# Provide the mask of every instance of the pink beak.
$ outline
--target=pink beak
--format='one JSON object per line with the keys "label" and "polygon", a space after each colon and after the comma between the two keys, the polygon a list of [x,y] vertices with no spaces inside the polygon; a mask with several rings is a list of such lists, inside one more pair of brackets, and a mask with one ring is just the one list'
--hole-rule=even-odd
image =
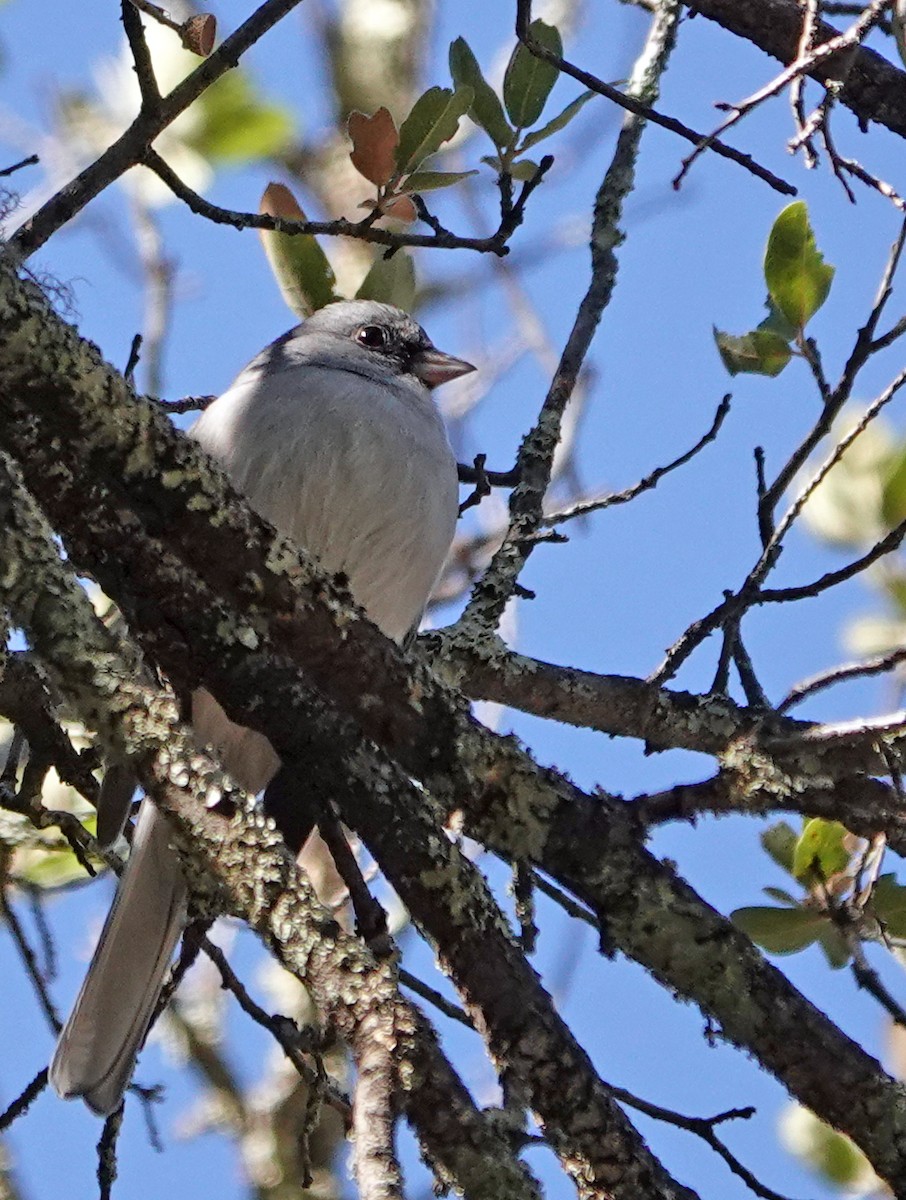
{"label": "pink beak", "polygon": [[473,364],[430,347],[422,350],[413,358],[411,366],[412,373],[428,387],[432,388],[476,370]]}

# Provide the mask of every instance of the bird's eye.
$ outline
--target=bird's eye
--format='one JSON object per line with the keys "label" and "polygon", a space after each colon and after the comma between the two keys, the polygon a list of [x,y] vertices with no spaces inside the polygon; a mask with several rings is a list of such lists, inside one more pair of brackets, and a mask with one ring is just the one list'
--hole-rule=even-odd
{"label": "bird's eye", "polygon": [[381,350],[386,347],[388,340],[387,332],[383,327],[376,325],[366,325],[358,330],[355,335],[355,340],[364,347],[374,350]]}

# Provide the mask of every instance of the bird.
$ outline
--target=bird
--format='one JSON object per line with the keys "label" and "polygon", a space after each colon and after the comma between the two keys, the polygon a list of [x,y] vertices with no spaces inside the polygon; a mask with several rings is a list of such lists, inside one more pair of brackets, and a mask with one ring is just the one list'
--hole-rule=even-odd
{"label": "bird", "polygon": [[[189,433],[221,466],[259,514],[316,557],[327,572],[344,574],[353,597],[385,635],[401,644],[417,628],[452,541],[458,513],[458,469],[432,389],[476,369],[469,362],[437,350],[421,326],[403,310],[371,299],[331,302],[269,345],[246,366],[228,389],[203,412]],[[77,999],[61,1032],[49,1070],[51,1086],[63,1098],[81,1097],[92,1111],[105,1117],[119,1109],[150,1025],[187,913],[187,888],[166,819],[147,798],[141,802],[129,859]],[[231,722],[209,692],[199,688],[192,696],[191,713],[196,739],[212,751],[238,784],[256,795],[279,774],[280,759],[264,735]],[[107,840],[117,837],[131,806],[132,778],[126,765],[112,768],[102,787],[98,816]],[[120,798],[104,806],[104,788]]]}

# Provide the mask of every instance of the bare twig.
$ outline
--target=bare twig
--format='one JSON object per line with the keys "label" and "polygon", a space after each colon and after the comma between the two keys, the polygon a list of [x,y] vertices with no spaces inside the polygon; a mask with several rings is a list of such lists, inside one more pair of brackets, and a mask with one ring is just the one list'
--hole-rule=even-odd
{"label": "bare twig", "polygon": [[99,1187],[99,1200],[110,1200],[113,1185],[118,1175],[116,1149],[124,1114],[124,1106],[122,1102],[118,1109],[105,1120],[100,1138],[97,1145],[97,1175]]}
{"label": "bare twig", "polygon": [[[803,99],[804,83],[804,75],[798,75],[791,81],[790,92],[790,102],[798,133],[789,144],[790,151],[794,151],[800,147],[804,149],[806,166],[813,169],[818,160],[812,139],[816,131],[814,124],[806,118]],[[818,17],[819,0],[804,0],[803,9],[802,30],[797,51],[797,59],[802,59],[811,49],[814,43]]]}
{"label": "bare twig", "polygon": [[[676,119],[659,112],[651,106],[654,96],[649,99],[621,91],[597,77],[571,63],[534,39],[530,34],[531,14],[531,0],[517,0],[516,35],[535,56],[553,64],[561,71],[582,83],[587,88],[603,96],[643,121],[649,121],[697,145],[707,138]],[[748,155],[713,138],[706,147],[720,156],[735,162],[783,194],[796,195],[796,189],[790,184],[776,176]]]}
{"label": "bare twig", "polygon": [[[903,369],[865,411],[859,421],[839,440],[825,460],[804,485],[765,544],[761,556],[737,592],[728,594],[712,611],[689,626],[669,651],[657,670],[649,677],[651,683],[661,685],[673,676],[679,667],[706,637],[729,621],[738,621],[747,608],[759,603],[762,597],[761,584],[776,563],[786,534],[799,516],[807,501],[848,448],[864,431],[906,383],[906,369]],[[858,569],[854,563],[844,570],[854,573],[868,565],[858,559]],[[906,521],[903,529],[893,530],[893,538],[901,540],[906,533]],[[878,558],[883,551],[875,547],[868,554]]]}
{"label": "bare twig", "polygon": [[130,347],[129,355],[127,361],[123,374],[125,380],[131,384],[133,382],[134,372],[140,361],[143,338],[142,334],[136,333],[133,337]]}
{"label": "bare twig", "polygon": [[156,79],[150,52],[137,6],[134,0],[121,0],[121,18],[132,55],[134,67],[140,90],[142,112],[153,115],[162,98]]}
{"label": "bare twig", "polygon": [[0,1132],[4,1131],[19,1117],[23,1115],[41,1092],[48,1086],[48,1068],[43,1068],[18,1096],[7,1107],[0,1115]]}
{"label": "bare twig", "polygon": [[5,168],[0,168],[0,177],[7,177],[20,170],[28,166],[39,164],[39,156],[36,154],[32,154]]}
{"label": "bare twig", "polygon": [[[618,224],[626,195],[633,185],[635,164],[645,123],[646,106],[656,98],[659,80],[672,50],[680,7],[671,0],[659,9],[650,30],[646,46],[638,59],[627,90],[644,111],[626,118],[612,159],[596,196],[591,243],[591,278],[534,427],[525,437],[516,460],[520,480],[510,497],[508,534],[473,592],[457,627],[468,638],[476,630],[495,629],[515,588],[517,579],[534,546],[530,539],[542,526],[544,497],[550,482],[553,462],[561,436],[563,417],[603,311],[612,297],[617,267]],[[520,0],[517,18],[517,34],[524,40],[528,35],[531,4]],[[534,43],[526,43],[535,54]],[[553,56],[560,67],[560,56]]]}
{"label": "bare twig", "polygon": [[455,1004],[449,1001],[438,991],[423,982],[406,969],[400,968],[398,972],[400,983],[430,1003],[445,1016],[469,1028],[474,1030],[474,1024],[466,1012]]}
{"label": "bare twig", "polygon": [[758,603],[771,603],[795,601],[800,599],[813,597],[861,573],[880,559],[899,547],[906,536],[906,519],[904,519],[865,553],[844,567],[828,572],[810,584],[774,589],[761,589],[758,596]]}
{"label": "bare twig", "polygon": [[[233,970],[223,951],[206,936],[202,941],[202,948],[205,954],[214,964],[220,974],[223,986],[233,995],[240,1007],[249,1017],[273,1036],[306,1084],[311,1088],[319,1084],[319,1072],[306,1062],[304,1055],[309,1054],[320,1057],[320,1036],[314,1027],[301,1030],[290,1018],[277,1014],[269,1014],[253,1000],[242,982]],[[324,1091],[325,1099],[341,1116],[348,1129],[351,1117],[351,1105],[349,1097],[332,1081]]]}
{"label": "bare twig", "polygon": [[246,21],[226,39],[204,62],[165,97],[151,107],[147,99],[140,114],[124,133],[94,162],[52,197],[17,230],[8,243],[11,254],[24,260],[41,247],[55,231],[70,220],[111,183],[140,161],[145,148],[212,84],[237,64],[242,55],[298,4],[301,0],[265,0]]}
{"label": "bare twig", "polygon": [[5,891],[0,890],[0,910],[14,940],[24,967],[34,989],[40,1005],[54,1034],[58,1034],[63,1025],[51,999],[34,953],[15,912],[12,907]]}
{"label": "bare twig", "polygon": [[881,17],[888,4],[888,0],[873,0],[849,29],[829,40],[811,48],[777,75],[774,79],[747,98],[734,104],[722,104],[717,107],[729,110],[729,116],[714,129],[713,133],[702,139],[692,152],[683,162],[681,170],[674,182],[674,186],[678,186],[698,157],[706,150],[713,147],[714,141],[765,101],[776,95],[795,79],[814,70],[816,65],[859,44]]}
{"label": "bare twig", "polygon": [[857,937],[847,938],[852,955],[851,970],[857,985],[869,993],[888,1014],[896,1025],[906,1029],[906,1010],[896,999],[883,982],[875,969],[870,965],[865,956],[864,951]]}
{"label": "bare twig", "polygon": [[859,662],[843,664],[817,674],[793,687],[776,708],[777,713],[785,713],[808,697],[839,683],[888,672],[906,660],[906,650],[899,649],[888,654]]}
{"label": "bare twig", "polygon": [[631,501],[638,495],[655,487],[664,476],[684,465],[697,455],[705,446],[714,441],[730,409],[730,394],[724,396],[717,409],[711,425],[707,431],[691,448],[669,463],[656,468],[632,486],[619,492],[577,501],[566,508],[547,514],[542,523],[550,526],[602,509]]}
{"label": "bare twig", "polygon": [[466,249],[478,252],[505,255],[508,251],[507,242],[523,220],[526,202],[552,164],[550,155],[542,159],[535,175],[523,185],[519,197],[502,217],[496,232],[487,238],[458,236],[440,229],[426,235],[393,231],[376,227],[374,213],[356,223],[343,218],[330,221],[295,221],[263,214],[225,209],[206,200],[186,185],[166,162],[150,146],[143,149],[139,160],[160,177],[178,199],[182,200],[193,212],[217,224],[225,224],[237,229],[253,228],[277,231],[288,234],[309,234],[347,237],[381,245],[394,249],[406,246],[448,249]]}
{"label": "bare twig", "polygon": [[216,395],[190,396],[170,401],[154,397],[145,397],[169,413],[176,414],[182,414],[188,412],[203,411],[216,400],[218,396]]}
{"label": "bare twig", "polygon": [[[872,308],[859,330],[838,382],[826,400],[818,419],[784,464],[771,485],[764,490],[759,503],[758,516],[763,544],[767,545],[773,533],[773,512],[786,489],[831,427],[850,397],[858,374],[871,355],[881,348],[875,337],[878,324],[892,293],[894,280],[901,258],[906,237],[906,220],[904,220],[886,260]],[[884,337],[892,339],[893,331]]]}
{"label": "bare twig", "polygon": [[752,1192],[764,1200],[787,1200],[786,1197],[763,1184],[732,1153],[715,1132],[715,1127],[732,1120],[750,1120],[755,1114],[755,1107],[728,1110],[711,1117],[689,1117],[645,1100],[620,1088],[613,1088],[621,1101],[655,1119],[695,1134],[720,1156],[734,1175],[743,1181]]}
{"label": "bare twig", "polygon": [[479,504],[481,500],[490,494],[493,487],[513,488],[519,481],[519,473],[517,467],[508,472],[499,472],[489,471],[485,469],[486,454],[480,453],[476,455],[472,467],[458,463],[458,477],[460,482],[475,484],[474,491],[460,504],[459,511],[460,516],[470,508]]}

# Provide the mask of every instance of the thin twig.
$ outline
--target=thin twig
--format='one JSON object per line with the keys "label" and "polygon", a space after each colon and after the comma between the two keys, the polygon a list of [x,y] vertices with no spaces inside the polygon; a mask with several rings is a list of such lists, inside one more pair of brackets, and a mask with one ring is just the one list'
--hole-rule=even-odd
{"label": "thin twig", "polygon": [[[474,590],[456,628],[467,638],[474,629],[495,629],[516,587],[517,579],[535,544],[530,538],[542,527],[544,498],[551,479],[555,454],[561,439],[564,415],[602,315],[611,298],[615,284],[617,265],[615,247],[621,239],[618,228],[624,201],[633,184],[641,137],[646,125],[642,114],[627,118],[620,132],[615,150],[596,197],[591,242],[591,277],[535,424],[523,441],[516,462],[521,480],[510,496],[508,533]],[[627,90],[643,108],[657,96],[658,83],[674,44],[679,5],[672,0],[660,7],[650,29],[647,43],[637,61]],[[530,18],[530,3],[520,0],[517,32],[524,41]],[[534,54],[534,45],[526,43]]]}
{"label": "thin twig", "polygon": [[714,141],[757,107],[781,91],[796,78],[811,71],[816,65],[847,49],[858,45],[877,22],[888,5],[888,0],[872,0],[871,4],[865,9],[849,29],[801,55],[767,84],[745,99],[734,104],[722,104],[717,107],[729,110],[729,116],[698,144],[689,156],[683,161],[681,170],[674,181],[674,187],[679,185],[695,161],[705,150],[714,148]]}
{"label": "thin twig", "polygon": [[0,912],[9,928],[28,976],[36,993],[39,1003],[54,1034],[59,1034],[62,1027],[62,1023],[51,999],[44,979],[41,974],[35,955],[26,937],[19,921],[4,891],[0,891]]}
{"label": "thin twig", "polygon": [[[535,40],[530,33],[532,0],[517,0],[516,35],[533,55],[556,66],[559,70],[580,82],[587,88],[603,96],[635,116],[659,126],[697,145],[706,140],[706,136],[692,129],[676,119],[659,112],[643,100],[627,92],[623,92],[590,73],[578,67]],[[796,189],[792,185],[776,176],[748,155],[713,138],[706,147],[720,156],[735,162],[782,194],[797,195]]]}
{"label": "thin twig", "polygon": [[430,1003],[444,1015],[470,1029],[474,1029],[474,1023],[464,1010],[448,1000],[438,991],[419,979],[406,969],[400,968],[398,972],[400,983]]}
{"label": "thin twig", "polygon": [[[318,1060],[321,1047],[318,1032],[312,1027],[300,1030],[294,1021],[285,1016],[268,1013],[252,999],[244,985],[234,971],[222,950],[206,936],[202,941],[202,949],[218,970],[224,988],[232,994],[241,1008],[249,1017],[273,1036],[308,1087],[319,1085],[319,1073],[302,1056],[309,1053]],[[350,1123],[351,1103],[349,1097],[331,1081],[324,1094],[326,1100],[341,1116],[347,1129]]]}
{"label": "thin twig", "polygon": [[524,184],[517,200],[503,217],[495,233],[485,238],[461,236],[441,231],[429,235],[399,232],[376,227],[373,214],[358,222],[342,218],[331,221],[299,221],[271,216],[267,214],[230,210],[209,202],[185,184],[171,167],[150,146],[142,150],[141,162],[158,176],[167,187],[195,213],[217,224],[225,224],[240,230],[250,228],[269,230],[294,235],[344,236],[397,249],[406,246],[451,249],[466,249],[482,253],[505,255],[508,251],[507,242],[523,220],[526,201],[553,163],[551,155],[542,159],[535,176]]}
{"label": "thin twig", "polygon": [[121,19],[132,56],[134,68],[140,91],[142,113],[153,114],[160,102],[161,95],[156,78],[149,48],[145,37],[144,28],[134,0],[121,0]]}
{"label": "thin twig", "polygon": [[613,1087],[614,1095],[622,1102],[651,1117],[696,1135],[721,1157],[733,1174],[742,1180],[754,1194],[765,1200],[787,1200],[787,1198],[764,1185],[738,1160],[714,1132],[715,1126],[731,1120],[748,1120],[756,1113],[754,1107],[729,1110],[709,1118],[688,1117],[644,1100],[617,1087]]}
{"label": "thin twig", "polygon": [[654,469],[647,475],[627,489],[595,498],[578,501],[568,507],[546,515],[543,520],[543,525],[550,526],[612,506],[629,502],[644,492],[653,489],[664,476],[684,465],[697,455],[705,446],[714,441],[730,409],[731,397],[728,393],[723,398],[716,411],[711,425],[707,431],[691,448],[669,463]]}
{"label": "thin twig", "polygon": [[116,1111],[105,1120],[101,1136],[97,1144],[97,1176],[99,1187],[99,1200],[110,1200],[113,1185],[118,1175],[116,1149],[124,1114],[124,1105],[122,1101]]}
{"label": "thin twig", "polygon": [[17,1119],[24,1114],[40,1093],[48,1086],[48,1068],[44,1067],[0,1115],[0,1132],[4,1131]]}
{"label": "thin twig", "polygon": [[[842,437],[825,460],[804,485],[777,526],[772,531],[759,559],[738,591],[730,594],[709,613],[689,626],[671,648],[658,668],[648,679],[654,685],[661,685],[674,675],[680,666],[705,638],[730,619],[738,620],[748,607],[759,603],[765,593],[760,590],[762,582],[773,568],[781,551],[784,537],[799,516],[806,503],[852,443],[857,439],[906,383],[906,369],[903,369],[866,410],[855,426]],[[870,553],[880,556],[876,546]]]}
{"label": "thin twig", "polygon": [[20,170],[28,166],[34,165],[38,164],[40,160],[38,154],[32,154],[5,168],[0,168],[0,177],[7,177]]}
{"label": "thin twig", "polygon": [[326,805],[318,804],[318,830],[347,889],[354,910],[356,933],[365,941],[376,956],[383,957],[391,953],[393,948],[392,940],[388,932],[387,914],[382,906],[370,892],[339,821]]}
{"label": "thin twig", "polygon": [[845,566],[827,573],[809,584],[776,589],[761,589],[758,595],[758,603],[773,603],[795,601],[806,598],[812,598],[829,589],[858,575],[886,555],[897,549],[906,537],[906,518],[865,553]]}
{"label": "thin twig", "polygon": [[859,662],[843,664],[817,674],[794,686],[775,709],[778,714],[783,714],[809,697],[838,683],[888,672],[906,660],[906,649],[899,649],[888,654]]}
{"label": "thin twig", "polygon": [[785,490],[831,427],[851,395],[858,373],[872,354],[879,348],[875,340],[877,326],[892,293],[893,283],[901,258],[906,237],[905,219],[887,257],[872,308],[859,330],[838,382],[825,403],[818,419],[778,473],[773,483],[765,491],[759,506],[759,524],[765,546],[773,531],[773,512]]}
{"label": "thin twig", "polygon": [[199,396],[190,396],[170,401],[148,395],[144,399],[149,400],[171,414],[182,414],[188,412],[203,411],[213,403],[218,397],[210,394]]}
{"label": "thin twig", "polygon": [[43,246],[50,237],[112,183],[140,161],[143,150],[211,85],[237,64],[243,54],[298,4],[301,0],[265,0],[254,12],[197,68],[154,106],[153,114],[144,109],[126,131],[99,157],[66,186],[59,190],[13,234],[8,243],[9,252],[23,261]]}
{"label": "thin twig", "polygon": [[[790,101],[797,129],[797,136],[789,142],[789,147],[792,152],[801,147],[804,151],[807,168],[814,168],[817,164],[818,158],[812,139],[816,130],[805,116],[803,95],[804,91],[804,75],[798,75],[791,81],[790,92]],[[818,9],[819,5],[818,0],[803,0],[803,12],[802,29],[796,55],[796,59],[802,59],[813,47],[819,15]]]}
{"label": "thin twig", "polygon": [[906,1029],[906,1010],[895,998],[883,982],[875,969],[868,963],[858,939],[854,936],[851,940],[852,963],[851,971],[858,986],[870,994],[888,1014],[896,1025]]}
{"label": "thin twig", "polygon": [[135,370],[140,361],[143,338],[142,334],[136,333],[133,337],[127,362],[123,374],[126,381],[132,384]]}

